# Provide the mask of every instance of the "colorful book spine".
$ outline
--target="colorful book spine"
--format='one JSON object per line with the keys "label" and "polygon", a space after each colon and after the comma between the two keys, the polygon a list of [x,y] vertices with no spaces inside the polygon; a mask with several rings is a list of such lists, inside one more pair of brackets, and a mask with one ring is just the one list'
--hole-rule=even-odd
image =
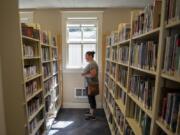
{"label": "colorful book spine", "polygon": [[142,102],[145,108],[150,109],[151,111],[152,107],[154,94],[155,84],[155,80],[156,79],[145,76],[138,75],[134,75],[131,77],[130,84],[130,92],[138,98],[138,100]]}
{"label": "colorful book spine", "polygon": [[156,70],[157,62],[157,42],[155,41],[145,41],[147,42],[142,42],[138,43],[138,42],[133,44],[131,50],[131,65],[134,66],[144,69],[151,70]]}
{"label": "colorful book spine", "polygon": [[117,61],[121,63],[128,64],[129,54],[129,47],[128,46],[125,46],[117,48]]}

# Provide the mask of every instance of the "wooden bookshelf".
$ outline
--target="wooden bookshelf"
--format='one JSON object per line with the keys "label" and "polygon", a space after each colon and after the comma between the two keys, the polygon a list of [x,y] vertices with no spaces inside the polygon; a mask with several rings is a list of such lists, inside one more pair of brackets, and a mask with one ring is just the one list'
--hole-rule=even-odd
{"label": "wooden bookshelf", "polygon": [[[46,135],[52,124],[50,122],[48,126],[47,126],[50,116],[52,120],[52,114],[54,119],[51,121],[53,122],[61,106],[62,100],[60,97],[61,92],[60,91],[61,84],[59,79],[54,78],[56,77],[59,78],[59,73],[58,68],[59,70],[58,63],[61,61],[58,61],[58,54],[58,46],[53,44],[51,40],[51,35],[47,35],[46,37],[42,37],[41,34],[40,26],[35,24],[32,26],[28,24],[22,24],[21,44],[22,56],[22,66],[24,70],[23,72],[24,74],[24,81],[23,83],[24,87],[25,111],[26,121],[25,126],[27,133],[25,134],[29,135],[42,134]],[[26,35],[26,30],[29,26],[33,27],[35,33],[32,33],[35,35],[29,36]],[[43,70],[43,65],[45,64],[49,64],[50,69],[46,70],[46,72],[50,71],[50,74],[49,74],[45,76]],[[49,110],[49,112],[46,112],[47,108],[46,99],[47,97],[51,98],[54,102],[51,102]],[[52,87],[49,87],[49,91],[47,93],[45,90],[45,82],[47,82],[52,80]],[[43,48],[47,48],[49,49],[48,53],[50,53],[44,55],[42,50]],[[51,93],[57,93],[56,97]],[[53,51],[57,51],[57,52],[54,52],[55,54],[51,54],[53,53]],[[54,67],[52,66],[56,66],[56,62],[58,67]],[[34,104],[37,104],[35,109]],[[50,41],[48,42],[44,42],[43,44],[43,41]],[[47,58],[43,59],[45,55]],[[37,124],[33,125],[35,124],[32,125],[33,122]],[[46,38],[46,40],[45,40],[41,38]],[[47,114],[51,112],[51,115]],[[40,131],[43,129],[45,131]]]}
{"label": "wooden bookshelf", "polygon": [[[117,87],[121,88],[125,95],[125,106],[121,98],[117,100],[117,94],[118,88],[115,88],[115,93],[112,93],[112,90],[108,87],[109,83],[105,82],[106,90],[104,90],[106,96],[104,96],[105,101],[111,95],[113,99],[121,110],[125,117],[124,121],[126,121],[134,133],[136,135],[143,135],[143,130],[140,125],[140,121],[136,120],[135,116],[130,116],[133,111],[134,107],[130,106],[130,101],[135,105],[135,109],[139,107],[140,115],[138,119],[140,119],[142,114],[149,118],[150,127],[148,127],[148,131],[149,135],[159,135],[159,129],[168,135],[173,135],[177,134],[173,132],[159,119],[159,113],[162,103],[161,97],[164,94],[162,88],[168,85],[176,87],[175,88],[180,87],[180,78],[179,72],[171,74],[164,73],[163,65],[165,60],[165,40],[168,32],[174,29],[179,29],[180,25],[180,20],[174,19],[170,20],[168,24],[163,23],[167,21],[165,17],[166,7],[166,0],[162,0],[161,7],[161,11],[160,8],[156,8],[161,15],[160,22],[160,26],[155,26],[153,29],[147,30],[149,32],[143,33],[142,31],[134,32],[133,34],[132,30],[136,30],[138,29],[133,29],[134,25],[133,24],[133,20],[138,18],[137,15],[141,15],[142,11],[132,11],[131,18],[131,23],[130,21],[131,27],[130,38],[119,41],[117,41],[116,30],[114,35],[113,32],[107,37],[107,40],[111,38],[111,42],[107,41],[108,45],[105,48],[110,50],[110,58],[105,59],[106,62],[105,69],[108,68],[110,72],[105,71],[105,75],[107,78],[103,81],[107,81],[110,79],[106,79],[109,77]],[[131,49],[132,51],[134,43],[138,42],[143,43],[143,42],[156,41],[157,49],[157,56],[155,61],[157,62],[156,67],[150,66],[135,66],[131,58],[132,54]],[[131,94],[132,89],[130,85],[131,85],[132,77],[134,74],[137,75],[143,76],[143,77],[152,79],[152,86],[154,87],[152,97],[152,101],[150,107],[148,103],[148,108],[145,99],[137,98],[139,97],[132,93]],[[123,47],[128,45],[129,49],[129,57],[127,62],[125,62],[126,64],[119,62],[121,60],[114,60],[115,56],[113,50],[114,49],[119,47]],[[117,76],[120,74],[118,70],[118,66],[121,66],[127,69],[127,73],[126,88],[117,80]],[[111,73],[114,67],[115,64],[115,77],[112,76]],[[120,134],[125,134],[125,128]],[[157,5],[160,6],[160,1],[157,1]],[[112,124],[110,129],[114,128]],[[149,68],[139,68],[141,67],[147,67]],[[112,108],[109,110],[113,110],[116,108]],[[170,72],[175,70],[173,68]],[[143,34],[137,34],[141,32]],[[111,59],[113,54],[113,60]],[[108,60],[109,64],[106,64]],[[106,113],[106,108],[104,108],[104,109]],[[116,118],[113,116],[114,120]],[[177,124],[180,126],[180,123]],[[140,56],[136,57],[139,58]],[[116,119],[115,122],[116,124]]]}

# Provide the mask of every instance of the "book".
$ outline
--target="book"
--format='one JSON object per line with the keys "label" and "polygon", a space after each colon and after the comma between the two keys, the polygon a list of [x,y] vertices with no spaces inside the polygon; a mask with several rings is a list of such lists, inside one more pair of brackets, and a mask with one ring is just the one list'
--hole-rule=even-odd
{"label": "book", "polygon": [[40,38],[39,25],[37,24],[30,25],[23,23],[21,23],[21,27],[22,35],[25,36],[33,38],[38,39]]}
{"label": "book", "polygon": [[38,69],[37,65],[33,64],[28,64],[24,66],[24,74],[25,78],[28,78],[38,74],[37,68]]}
{"label": "book", "polygon": [[106,58],[109,59],[110,59],[110,48],[107,48],[106,51]]}
{"label": "book", "polygon": [[128,64],[129,54],[129,46],[121,46],[123,47],[118,47],[117,50],[117,61],[121,63]]}
{"label": "book", "polygon": [[116,75],[116,64],[115,63],[111,63],[110,73],[115,79]]}
{"label": "book", "polygon": [[118,26],[119,40],[119,42],[130,39],[130,35],[131,27],[129,23],[120,23]]}
{"label": "book", "polygon": [[126,93],[119,87],[117,87],[117,99],[120,99],[123,103],[125,106],[126,98]]}
{"label": "book", "polygon": [[135,96],[136,96],[139,101],[142,102],[145,108],[152,110],[153,99],[154,95],[155,85],[155,78],[152,78],[148,76],[144,76],[136,74],[133,74],[130,80],[130,92]]}
{"label": "book", "polygon": [[58,71],[58,65],[57,61],[55,62],[53,62],[53,74],[57,73]]}
{"label": "book", "polygon": [[58,55],[57,48],[53,48],[52,51],[52,58],[53,60],[57,60],[58,59]]}
{"label": "book", "polygon": [[175,76],[179,76],[180,74],[180,33],[176,30],[170,30],[166,38],[165,49],[164,53],[164,57],[163,72],[170,75]]}
{"label": "book", "polygon": [[157,41],[147,41],[143,42],[137,42],[133,43],[131,50],[131,62],[130,60],[131,65],[136,67],[144,69],[151,70],[155,71],[156,70],[157,62]]}
{"label": "book", "polygon": [[26,98],[30,97],[31,96],[37,91],[38,91],[39,87],[38,89],[38,85],[39,81],[37,79],[32,81],[31,81],[27,83],[26,84],[26,90],[25,88],[26,94]]}
{"label": "book", "polygon": [[117,47],[113,47],[112,50],[112,61],[117,61]]}
{"label": "book", "polygon": [[35,55],[35,50],[37,47],[36,48],[33,46],[32,45],[28,45],[24,43],[23,45],[23,49],[24,57],[35,57],[36,53]]}
{"label": "book", "polygon": [[125,127],[124,125],[125,129],[124,127],[125,132],[124,130],[124,135],[135,135],[133,131],[127,122],[125,122]]}
{"label": "book", "polygon": [[40,31],[40,40],[41,44],[51,45],[50,44],[50,37],[49,39],[50,34],[49,36],[50,33],[46,31]]}
{"label": "book", "polygon": [[43,61],[47,61],[50,60],[50,51],[48,47],[42,47],[42,59]]}
{"label": "book", "polygon": [[52,79],[50,79],[44,82],[44,89],[46,95],[52,88]]}
{"label": "book", "polygon": [[119,126],[121,130],[122,131],[123,131],[124,123],[124,115],[123,114],[117,105],[116,104],[114,111],[114,115],[117,121],[118,125],[116,126]]}
{"label": "book", "polygon": [[44,78],[46,78],[50,76],[51,74],[51,67],[50,63],[43,63],[43,74]]}
{"label": "book", "polygon": [[166,5],[165,16],[166,14],[165,18],[167,23],[171,23],[172,22],[180,19],[180,1],[178,0],[168,0],[166,1]]}
{"label": "book", "polygon": [[117,70],[117,79],[118,83],[122,84],[124,87],[127,87],[127,68],[120,65],[118,65]]}
{"label": "book", "polygon": [[154,4],[149,4],[143,9],[145,10],[143,10],[138,13],[136,12],[137,13],[132,13],[132,17],[133,19],[132,24],[133,28],[132,26],[132,32],[133,36],[137,36],[137,35],[145,33],[159,27],[160,25],[161,8],[162,2],[160,0],[156,0],[152,3]]}

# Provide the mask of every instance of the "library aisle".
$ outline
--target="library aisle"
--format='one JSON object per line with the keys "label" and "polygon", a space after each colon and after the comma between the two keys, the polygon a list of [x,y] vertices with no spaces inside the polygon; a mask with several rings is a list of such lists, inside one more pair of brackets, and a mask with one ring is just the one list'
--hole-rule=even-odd
{"label": "library aisle", "polygon": [[0,135],[180,135],[180,0],[69,0],[1,0],[0,5],[0,24],[1,28],[0,37]]}
{"label": "library aisle", "polygon": [[78,135],[82,134],[87,135],[111,135],[109,128],[103,109],[98,109],[96,113],[97,117],[97,119],[93,121],[86,121],[84,118],[84,112],[88,111],[86,110],[88,109],[62,109],[58,114],[58,115],[52,126],[51,131],[50,129],[49,135]]}

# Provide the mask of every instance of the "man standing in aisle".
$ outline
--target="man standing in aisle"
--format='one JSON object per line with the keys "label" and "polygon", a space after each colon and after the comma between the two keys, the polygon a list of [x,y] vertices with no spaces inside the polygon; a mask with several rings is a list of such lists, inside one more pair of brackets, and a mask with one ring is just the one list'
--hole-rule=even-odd
{"label": "man standing in aisle", "polygon": [[96,105],[96,98],[95,98],[99,93],[99,87],[98,70],[98,66],[95,60],[94,61],[94,56],[95,52],[93,51],[88,51],[85,56],[86,60],[88,63],[88,64],[84,69],[83,74],[82,72],[82,76],[84,76],[85,83],[85,87],[88,93],[88,100],[90,105],[90,109],[89,111],[85,113],[86,118],[84,119],[88,120],[92,120],[90,119],[94,120],[96,119],[95,115]]}

